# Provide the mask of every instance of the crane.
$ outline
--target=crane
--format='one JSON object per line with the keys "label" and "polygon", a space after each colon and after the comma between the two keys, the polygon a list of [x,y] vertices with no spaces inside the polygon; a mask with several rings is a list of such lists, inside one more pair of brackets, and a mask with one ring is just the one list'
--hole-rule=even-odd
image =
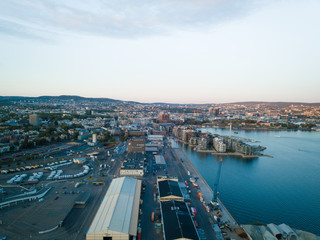
{"label": "crane", "polygon": [[216,182],[214,184],[213,199],[213,203],[217,203],[218,192],[217,188],[218,188],[220,178],[221,172],[222,163],[223,159],[221,158],[220,157],[218,170]]}

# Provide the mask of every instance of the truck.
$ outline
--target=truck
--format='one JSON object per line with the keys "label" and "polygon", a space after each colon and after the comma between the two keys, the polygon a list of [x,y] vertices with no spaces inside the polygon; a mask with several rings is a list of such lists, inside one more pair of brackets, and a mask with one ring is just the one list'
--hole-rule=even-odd
{"label": "truck", "polygon": [[141,240],[141,229],[142,228],[138,227],[137,234],[137,240]]}
{"label": "truck", "polygon": [[197,194],[197,198],[201,201],[199,202],[203,202],[203,196],[201,192],[198,192]]}
{"label": "truck", "polygon": [[191,208],[191,214],[193,217],[197,215],[197,211],[196,208],[192,207]]}
{"label": "truck", "polygon": [[199,228],[198,224],[196,220],[193,220],[194,222],[195,227],[198,229]]}

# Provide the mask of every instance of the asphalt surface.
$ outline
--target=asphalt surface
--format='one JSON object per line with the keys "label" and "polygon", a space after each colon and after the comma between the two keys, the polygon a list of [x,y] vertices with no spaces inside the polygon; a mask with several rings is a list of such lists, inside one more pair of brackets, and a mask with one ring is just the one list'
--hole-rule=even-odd
{"label": "asphalt surface", "polygon": [[[185,170],[186,171],[184,172],[189,171],[193,177],[198,177],[197,183],[204,198],[204,201],[208,202],[212,200],[213,196],[213,192],[211,188],[203,178],[201,175],[186,156],[181,149],[177,148],[179,149],[172,149],[177,158],[177,161],[181,163],[181,165]],[[222,203],[218,198],[219,205],[220,203],[220,208],[222,213],[222,217],[220,217],[223,222],[229,222],[232,230],[233,229],[240,227]],[[228,234],[230,238],[235,239],[242,239],[234,232],[229,229],[222,230]],[[217,211],[212,211],[206,215],[211,216],[211,220],[212,219],[217,215]],[[181,162],[181,160],[182,159],[185,161]]]}
{"label": "asphalt surface", "polygon": [[[47,173],[37,186],[40,188],[48,183],[53,189],[44,197],[44,201],[40,202],[37,200],[23,203],[0,210],[0,220],[2,220],[0,227],[0,236],[6,236],[10,239],[68,239],[72,240],[85,239],[85,234],[91,223],[100,204],[101,199],[105,194],[113,178],[118,175],[121,162],[124,158],[123,154],[108,156],[106,150],[98,147],[94,148],[89,147],[81,153],[84,155],[97,150],[102,152],[99,156],[97,160],[91,161],[87,164],[91,167],[89,174],[80,179],[72,179],[61,182],[57,181],[46,181]],[[74,200],[82,191],[86,192],[90,192],[91,196],[84,208],[74,208]],[[39,232],[54,228],[63,219],[63,225],[50,233],[39,234]],[[107,169],[104,176],[100,174],[100,164],[107,164]],[[18,173],[9,174],[1,176],[2,182]],[[37,169],[28,171],[19,172],[19,174],[25,173],[30,174],[35,171],[43,171],[43,169]],[[11,189],[7,192],[11,195],[21,192],[18,187],[13,193]],[[85,182],[75,189],[75,181],[80,181]],[[97,180],[104,182],[104,184],[96,186],[93,182]],[[61,156],[55,157],[52,161],[57,161]],[[67,174],[69,170],[68,167],[64,167]],[[93,181],[87,181],[89,175]],[[116,161],[111,161],[112,157]]]}
{"label": "asphalt surface", "polygon": [[[141,196],[143,203],[141,207],[142,215],[140,215],[141,230],[142,228],[141,234],[142,240],[151,240],[149,239],[159,240],[163,239],[162,228],[156,228],[156,222],[161,223],[161,217],[159,213],[160,206],[155,195],[157,193],[157,189],[155,185],[156,183],[156,175],[153,175],[152,160],[153,156],[147,156],[148,164],[147,166],[148,172],[143,178],[143,182],[146,186],[145,187],[145,192]],[[154,221],[151,221],[151,215],[153,211],[155,213],[155,217]]]}

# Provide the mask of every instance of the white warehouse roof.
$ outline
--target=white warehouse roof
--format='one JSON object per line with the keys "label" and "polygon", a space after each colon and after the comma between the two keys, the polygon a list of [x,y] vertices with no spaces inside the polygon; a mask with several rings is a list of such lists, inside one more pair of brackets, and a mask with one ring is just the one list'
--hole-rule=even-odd
{"label": "white warehouse roof", "polygon": [[157,165],[166,165],[166,162],[163,156],[161,155],[155,155],[155,160]]}
{"label": "white warehouse roof", "polygon": [[87,239],[91,239],[91,235],[93,237],[97,235],[106,234],[112,234],[112,232],[117,232],[123,234],[127,234],[131,235],[136,236],[137,231],[138,217],[140,196],[141,186],[141,180],[139,180],[127,177],[122,177],[120,178],[113,179],[105,196],[99,208],[87,233]]}

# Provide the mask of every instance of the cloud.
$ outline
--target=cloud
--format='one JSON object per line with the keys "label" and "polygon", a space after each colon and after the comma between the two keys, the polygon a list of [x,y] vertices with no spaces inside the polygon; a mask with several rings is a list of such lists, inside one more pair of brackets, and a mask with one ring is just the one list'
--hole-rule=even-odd
{"label": "cloud", "polygon": [[16,0],[0,1],[0,33],[29,38],[31,37],[38,38],[51,33],[62,34],[89,34],[107,36],[107,37],[128,38],[142,37],[157,34],[167,34],[174,30],[200,30],[207,27],[244,16],[257,7],[256,1],[252,0],[168,0],[110,0],[106,1],[98,0],[73,1],[55,0],[30,0],[26,1]]}

